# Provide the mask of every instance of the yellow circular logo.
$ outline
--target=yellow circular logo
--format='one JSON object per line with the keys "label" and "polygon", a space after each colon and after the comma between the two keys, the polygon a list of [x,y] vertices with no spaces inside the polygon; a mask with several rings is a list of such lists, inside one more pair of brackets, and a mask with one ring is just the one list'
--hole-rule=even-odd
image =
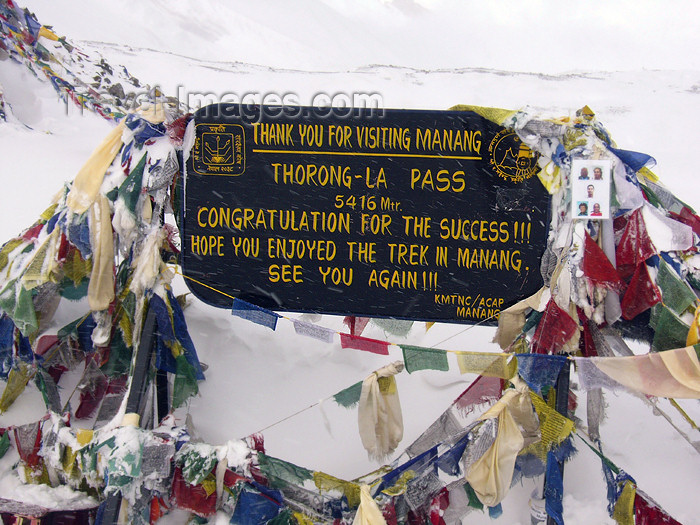
{"label": "yellow circular logo", "polygon": [[530,149],[527,145],[523,143],[516,133],[510,130],[504,129],[494,137],[489,146],[489,163],[501,178],[518,183],[530,178],[539,171],[538,162],[539,154]]}

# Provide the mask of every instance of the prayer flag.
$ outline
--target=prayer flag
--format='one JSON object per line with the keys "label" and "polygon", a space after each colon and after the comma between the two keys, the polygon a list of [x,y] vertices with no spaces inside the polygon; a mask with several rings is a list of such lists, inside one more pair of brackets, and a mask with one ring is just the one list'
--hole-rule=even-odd
{"label": "prayer flag", "polygon": [[349,328],[351,334],[356,336],[360,336],[371,319],[364,317],[346,316],[342,322]]}
{"label": "prayer flag", "polygon": [[558,306],[554,300],[550,299],[532,338],[532,352],[540,354],[553,354],[558,352],[564,344],[572,338],[576,333],[578,329],[578,324],[568,313]]}
{"label": "prayer flag", "polygon": [[616,249],[616,253],[617,269],[622,277],[626,278],[632,275],[641,263],[645,262],[650,257],[657,253],[657,251],[648,234],[642,214],[641,209],[636,209],[630,215],[619,242]]}
{"label": "prayer flag", "polygon": [[333,330],[317,325],[298,320],[299,319],[293,319],[292,321],[297,334],[310,337],[327,343],[332,343],[335,333]]}
{"label": "prayer flag", "polygon": [[544,494],[545,498],[545,507],[548,515],[559,525],[564,525],[563,516],[563,480],[559,464],[554,454],[550,451],[547,455],[547,465]]}
{"label": "prayer flag", "polygon": [[388,347],[390,343],[383,341],[342,333],[340,335],[341,344],[342,348],[351,348],[369,352],[381,355],[389,355]]}
{"label": "prayer flag", "polygon": [[660,309],[656,322],[654,337],[652,344],[652,351],[662,351],[680,348],[686,346],[687,335],[691,328],[684,322],[671,309],[658,305],[654,306]]}
{"label": "prayer flag", "polygon": [[503,379],[509,379],[513,377],[517,370],[517,361],[512,354],[502,354],[470,352],[457,352],[457,359],[461,374],[470,373],[478,374],[483,376],[496,377]]}
{"label": "prayer flag", "polygon": [[371,321],[391,335],[395,335],[401,337],[406,337],[412,328],[414,322],[410,320],[393,319],[375,318]]}
{"label": "prayer flag", "polygon": [[277,321],[280,316],[274,312],[257,306],[237,298],[233,299],[232,314],[255,323],[269,328],[274,331],[276,328]]}
{"label": "prayer flag", "polygon": [[651,279],[646,263],[640,263],[636,268],[621,303],[622,313],[622,317],[626,320],[631,320],[638,315],[662,300],[660,291]]}
{"label": "prayer flag", "polygon": [[617,271],[603,251],[586,231],[584,246],[583,269],[584,275],[595,285],[604,287],[612,290],[619,291],[623,284]]}
{"label": "prayer flag", "polygon": [[545,355],[539,354],[517,354],[518,373],[531,389],[541,396],[544,387],[552,387],[555,383],[563,365],[567,362],[566,356]]}
{"label": "prayer flag", "polygon": [[680,315],[698,302],[697,296],[686,282],[661,258],[659,261],[659,269],[657,274],[656,283],[661,292],[664,305],[678,315]]}
{"label": "prayer flag", "polygon": [[488,402],[495,402],[501,397],[502,389],[502,383],[499,377],[489,377],[481,375],[454,401],[454,405],[465,415],[469,414],[478,405]]}
{"label": "prayer flag", "polygon": [[346,408],[350,408],[358,404],[360,399],[362,388],[362,382],[360,381],[349,387],[339,392],[333,396],[336,403]]}
{"label": "prayer flag", "polygon": [[268,485],[274,489],[279,489],[283,488],[288,484],[299,486],[303,486],[304,482],[313,478],[313,472],[307,469],[268,455],[259,452],[257,455],[260,470],[264,476],[268,479]]}
{"label": "prayer flag", "polygon": [[403,352],[404,361],[407,372],[411,373],[418,370],[431,369],[431,370],[448,371],[449,367],[447,357],[447,352],[443,350],[420,347],[408,345],[399,345]]}
{"label": "prayer flag", "polygon": [[700,399],[700,362],[693,346],[679,349],[625,357],[589,358],[604,373],[631,390],[658,397]]}
{"label": "prayer flag", "polygon": [[650,500],[643,492],[638,489],[635,494],[634,506],[635,516],[635,525],[682,525],[670,516],[661,508],[657,504]]}

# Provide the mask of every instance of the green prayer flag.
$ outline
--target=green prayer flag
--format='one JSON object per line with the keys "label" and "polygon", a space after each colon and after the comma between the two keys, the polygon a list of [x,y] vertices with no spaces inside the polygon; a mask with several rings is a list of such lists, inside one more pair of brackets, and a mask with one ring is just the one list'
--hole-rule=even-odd
{"label": "green prayer flag", "polygon": [[32,300],[32,293],[25,288],[18,280],[12,280],[7,285],[0,293],[0,307],[12,320],[23,335],[28,336],[32,335],[37,331],[39,326]]}
{"label": "green prayer flag", "polygon": [[110,342],[109,351],[109,357],[107,362],[99,368],[107,377],[114,377],[128,374],[130,368],[132,353],[124,341],[122,334],[120,330],[115,330]]}
{"label": "green prayer flag", "polygon": [[660,351],[686,347],[686,341],[690,326],[684,323],[674,312],[667,308],[662,307],[657,319],[654,337],[652,344],[652,351]]}
{"label": "green prayer flag", "polygon": [[522,333],[527,333],[531,329],[536,327],[539,323],[544,313],[536,310],[533,310],[527,317],[524,325],[522,329]]}
{"label": "green prayer flag", "polygon": [[292,510],[288,508],[284,508],[277,516],[267,522],[267,525],[296,525],[297,521],[294,519]]}
{"label": "green prayer flag", "polygon": [[176,374],[174,382],[173,395],[173,408],[177,408],[183,405],[188,398],[198,393],[198,387],[194,369],[187,360],[183,353],[176,358]]}
{"label": "green prayer flag", "polygon": [[681,314],[696,303],[697,297],[691,288],[680,277],[670,265],[660,258],[659,270],[657,276],[657,286],[661,289],[664,305],[669,308],[678,315]]}
{"label": "green prayer flag", "polygon": [[5,431],[5,432],[0,438],[0,458],[4,457],[5,453],[6,453],[10,446],[9,433],[9,431]]}
{"label": "green prayer flag", "polygon": [[403,352],[405,368],[410,373],[419,370],[429,369],[443,371],[449,371],[449,366],[446,351],[442,350],[415,346],[407,345],[399,345]]}
{"label": "green prayer flag", "polygon": [[267,455],[259,452],[257,455],[261,472],[268,478],[268,484],[272,489],[283,488],[290,484],[298,486],[302,486],[305,481],[313,478],[313,472],[307,469]]}
{"label": "green prayer flag", "polygon": [[84,279],[77,285],[69,278],[64,278],[60,284],[59,292],[62,297],[71,301],[77,301],[87,296],[88,291],[89,279]]}
{"label": "green prayer flag", "polygon": [[646,185],[642,184],[643,191],[649,202],[653,206],[658,209],[665,209],[661,202],[657,195]]}
{"label": "green prayer flag", "polygon": [[334,395],[335,402],[342,406],[346,408],[351,408],[359,403],[362,387],[362,382],[359,382],[341,391]]}
{"label": "green prayer flag", "polygon": [[406,337],[410,331],[413,325],[413,321],[407,320],[377,318],[371,320],[372,322],[389,334],[401,337]]}
{"label": "green prayer flag", "polygon": [[483,505],[479,499],[471,485],[469,483],[465,483],[464,488],[469,500],[468,506],[479,510],[483,510]]}
{"label": "green prayer flag", "polygon": [[217,457],[216,450],[210,445],[202,443],[189,443],[184,445],[177,453],[175,459],[176,464],[181,466],[183,478],[189,485],[200,485],[204,480],[213,470],[217,463]]}
{"label": "green prayer flag", "polygon": [[87,317],[87,314],[66,325],[59,329],[57,333],[58,340],[63,340],[71,336],[74,340],[78,338],[78,328],[81,323],[84,322]]}
{"label": "green prayer flag", "polygon": [[663,309],[663,305],[661,303],[657,303],[650,309],[650,313],[649,326],[654,330],[658,329],[657,328],[659,318]]}
{"label": "green prayer flag", "polygon": [[141,193],[143,178],[143,174],[146,162],[147,155],[144,154],[136,166],[131,171],[129,175],[119,188],[119,196],[123,199],[126,206],[129,211],[135,214],[136,206]]}

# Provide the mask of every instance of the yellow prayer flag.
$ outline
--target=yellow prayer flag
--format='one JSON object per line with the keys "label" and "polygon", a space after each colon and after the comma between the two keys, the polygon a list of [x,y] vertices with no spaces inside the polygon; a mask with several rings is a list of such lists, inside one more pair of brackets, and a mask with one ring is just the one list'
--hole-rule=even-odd
{"label": "yellow prayer flag", "polygon": [[318,471],[313,473],[313,479],[317,488],[321,491],[339,490],[346,496],[348,503],[351,507],[357,507],[360,503],[360,485],[355,483],[339,479],[327,474]]}
{"label": "yellow prayer flag", "polygon": [[695,311],[694,318],[691,324],[687,337],[686,342],[686,346],[692,346],[700,342],[700,306],[698,306]]}
{"label": "yellow prayer flag", "polygon": [[457,359],[461,374],[469,373],[473,373],[488,377],[498,377],[504,379],[509,379],[513,377],[517,370],[517,359],[513,355],[482,352],[457,352]]}
{"label": "yellow prayer flag", "polygon": [[541,397],[530,391],[530,396],[532,401],[540,423],[541,440],[529,446],[525,450],[533,453],[542,459],[546,458],[548,452],[553,445],[561,443],[565,439],[573,432],[575,426],[572,420],[560,414],[546,403]]}
{"label": "yellow prayer flag", "polygon": [[39,29],[38,36],[39,37],[43,37],[53,41],[57,41],[60,39],[59,38],[55,33],[44,26],[43,26]]}
{"label": "yellow prayer flag", "polygon": [[90,443],[93,437],[94,431],[91,429],[78,429],[76,434],[76,438],[78,442],[82,447]]}
{"label": "yellow prayer flag", "polygon": [[503,125],[505,121],[517,113],[516,111],[498,108],[485,107],[472,105],[463,105],[461,104],[448,108],[452,111],[471,111],[498,125]]}
{"label": "yellow prayer flag", "polygon": [[615,519],[618,525],[635,525],[635,517],[634,504],[636,492],[636,487],[631,481],[626,480],[623,489],[615,505],[613,512],[613,519]]}

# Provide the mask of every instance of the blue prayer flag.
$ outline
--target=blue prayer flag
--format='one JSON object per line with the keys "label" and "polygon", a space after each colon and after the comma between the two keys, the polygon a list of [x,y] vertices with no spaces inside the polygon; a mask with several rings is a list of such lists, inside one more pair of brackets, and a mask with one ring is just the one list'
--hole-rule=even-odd
{"label": "blue prayer flag", "polygon": [[277,321],[280,316],[274,312],[257,306],[237,298],[233,299],[232,314],[260,325],[268,327],[274,331],[276,328]]}

